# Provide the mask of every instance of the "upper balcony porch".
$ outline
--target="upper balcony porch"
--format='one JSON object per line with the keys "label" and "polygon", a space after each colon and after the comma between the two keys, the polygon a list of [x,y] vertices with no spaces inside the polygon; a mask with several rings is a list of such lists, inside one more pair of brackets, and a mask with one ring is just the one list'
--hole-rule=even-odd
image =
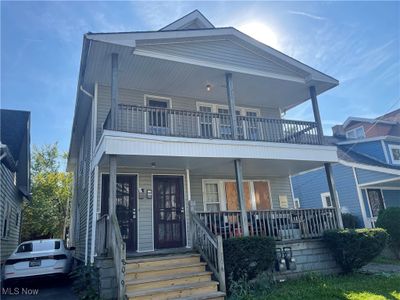
{"label": "upper balcony porch", "polygon": [[287,120],[283,119],[258,117],[256,111],[248,112],[244,115],[240,115],[240,111],[236,111],[235,121],[236,131],[236,139],[234,133],[231,116],[226,109],[219,113],[212,113],[208,106],[200,106],[198,111],[182,110],[159,107],[119,104],[118,107],[115,128],[112,128],[111,119],[111,110],[108,114],[103,126],[103,130],[114,130],[133,133],[192,138],[252,141],[261,141],[277,143],[320,145],[323,143],[318,133],[317,122]]}

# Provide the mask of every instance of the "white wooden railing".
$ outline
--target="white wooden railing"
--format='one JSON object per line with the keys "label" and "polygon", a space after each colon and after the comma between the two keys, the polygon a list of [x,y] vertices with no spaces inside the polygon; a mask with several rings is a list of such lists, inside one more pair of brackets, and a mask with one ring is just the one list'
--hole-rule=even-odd
{"label": "white wooden railing", "polygon": [[[290,240],[314,238],[318,238],[322,237],[325,230],[338,229],[338,223],[336,213],[334,208],[324,208],[322,209],[297,209],[275,210],[255,210],[246,212],[248,223],[250,236],[268,236],[278,240]],[[215,235],[221,236],[223,239],[243,236],[243,231],[241,219],[242,216],[240,211],[222,211],[218,212],[197,212],[198,217],[210,231]]]}
{"label": "white wooden railing", "polygon": [[107,236],[108,228],[109,216],[106,214],[102,216],[96,221],[96,234],[95,247],[95,251],[97,256],[106,256],[107,254]]}
{"label": "white wooden railing", "polygon": [[109,243],[109,249],[111,250],[114,262],[115,269],[118,289],[118,299],[121,300],[125,298],[125,276],[126,254],[126,245],[122,238],[117,218],[115,214],[111,214],[110,218],[109,235],[110,236]]}
{"label": "white wooden railing", "polygon": [[[117,111],[117,117],[115,130],[127,132],[168,136],[215,139],[225,139],[230,140],[234,139],[231,126],[230,115],[228,114],[160,108],[133,105],[119,104]],[[272,142],[281,143],[306,144],[319,145],[323,143],[318,134],[317,124],[315,122],[244,116],[237,116],[237,131],[239,140]],[[103,125],[103,129],[111,130],[111,114],[110,111]]]}
{"label": "white wooden railing", "polygon": [[210,229],[206,227],[202,220],[200,220],[199,216],[194,213],[191,213],[191,217],[192,227],[191,225],[193,243],[193,247],[198,250],[202,257],[207,263],[212,272],[219,282],[219,289],[224,292],[226,292],[225,275],[224,265],[223,248],[223,241],[221,236],[213,234]]}

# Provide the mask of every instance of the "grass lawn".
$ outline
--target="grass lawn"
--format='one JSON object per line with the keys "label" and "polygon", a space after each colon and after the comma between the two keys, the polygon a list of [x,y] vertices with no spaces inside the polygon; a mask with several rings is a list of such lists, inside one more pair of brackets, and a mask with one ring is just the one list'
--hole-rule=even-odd
{"label": "grass lawn", "polygon": [[247,299],[287,300],[304,299],[316,300],[321,299],[338,299],[361,300],[376,300],[393,299],[400,300],[400,275],[388,277],[375,275],[353,274],[354,275],[332,276],[321,277],[319,276],[309,276],[299,279],[281,283],[274,287],[270,293],[258,296],[253,296]]}

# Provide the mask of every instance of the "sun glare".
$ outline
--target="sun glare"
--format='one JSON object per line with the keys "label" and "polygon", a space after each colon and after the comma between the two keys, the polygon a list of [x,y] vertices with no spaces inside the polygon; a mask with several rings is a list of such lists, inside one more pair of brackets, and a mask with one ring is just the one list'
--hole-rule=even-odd
{"label": "sun glare", "polygon": [[273,48],[278,49],[279,47],[278,40],[275,32],[269,27],[263,23],[259,22],[252,22],[250,23],[246,23],[239,26],[238,25],[238,29],[244,33],[265,44]]}

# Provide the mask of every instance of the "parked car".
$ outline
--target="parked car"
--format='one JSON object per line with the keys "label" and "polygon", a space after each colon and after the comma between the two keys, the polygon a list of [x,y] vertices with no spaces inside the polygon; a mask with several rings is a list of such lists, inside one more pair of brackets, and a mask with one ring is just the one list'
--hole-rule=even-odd
{"label": "parked car", "polygon": [[42,240],[37,240],[22,242],[5,262],[4,269],[4,280],[15,279],[20,279],[35,276],[68,274],[71,270],[73,261],[72,252],[76,248],[72,247],[68,248],[63,240],[59,239],[46,239]]}

